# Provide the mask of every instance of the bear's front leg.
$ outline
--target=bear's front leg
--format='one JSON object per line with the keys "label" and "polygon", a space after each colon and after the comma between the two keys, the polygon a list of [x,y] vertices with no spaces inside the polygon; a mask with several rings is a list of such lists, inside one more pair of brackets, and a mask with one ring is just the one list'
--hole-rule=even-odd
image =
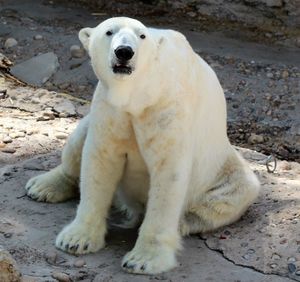
{"label": "bear's front leg", "polygon": [[112,200],[114,193],[122,175],[125,161],[125,153],[126,139],[122,137],[122,133],[126,128],[126,121],[121,122],[120,120],[104,107],[99,107],[96,114],[91,115],[90,125],[88,131],[82,154],[80,193],[80,203],[77,210],[76,218],[60,232],[56,240],[56,247],[67,252],[77,254],[83,254],[97,251],[105,245],[104,239],[106,231],[106,219]]}
{"label": "bear's front leg", "polygon": [[[176,252],[180,247],[180,235],[178,231],[179,220],[183,208],[189,180],[191,161],[190,147],[184,139],[181,138],[177,133],[178,127],[169,129],[165,128],[156,128],[147,132],[143,131],[139,132],[138,128],[135,127],[142,153],[150,173],[150,188],[146,214],[142,225],[140,229],[139,236],[135,246],[123,259],[122,266],[128,272],[144,274],[157,274],[168,270],[176,266]],[[181,136],[186,136],[182,133]],[[155,124],[155,117],[153,121]]]}

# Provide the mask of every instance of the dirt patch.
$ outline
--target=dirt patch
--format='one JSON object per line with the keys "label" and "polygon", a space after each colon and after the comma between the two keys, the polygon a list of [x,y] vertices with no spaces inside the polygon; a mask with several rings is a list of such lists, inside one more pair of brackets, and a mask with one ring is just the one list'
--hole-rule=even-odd
{"label": "dirt patch", "polygon": [[[153,26],[178,29],[185,34],[195,50],[211,65],[217,74],[225,91],[228,108],[228,133],[232,143],[259,151],[266,154],[272,154],[281,159],[300,161],[300,116],[299,59],[300,53],[299,49],[268,45],[265,40],[260,39],[257,32],[253,32],[253,40],[245,39],[243,30],[235,31],[229,27],[218,28],[222,25],[200,24],[191,20],[187,21],[177,17],[157,13],[153,15],[147,14],[139,14],[138,18],[147,24]],[[82,53],[80,59],[71,55],[75,45],[80,45],[77,35],[80,28],[87,26],[94,26],[108,17],[123,14],[122,10],[98,9],[88,10],[80,6],[45,1],[35,4],[33,0],[23,1],[5,1],[0,9],[0,19],[2,24],[0,28],[0,51],[10,58],[16,65],[41,53],[53,52],[57,55],[60,66],[56,72],[43,86],[51,91],[64,92],[86,100],[90,100],[97,81],[93,73],[87,54]],[[17,40],[17,45],[10,48],[5,48],[5,42],[10,36]],[[253,134],[261,137],[252,139]]]}

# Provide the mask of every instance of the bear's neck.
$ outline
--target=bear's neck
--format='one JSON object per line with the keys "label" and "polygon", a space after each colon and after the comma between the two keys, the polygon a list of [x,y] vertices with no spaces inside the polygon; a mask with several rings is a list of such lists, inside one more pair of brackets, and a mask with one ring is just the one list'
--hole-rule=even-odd
{"label": "bear's neck", "polygon": [[112,105],[118,109],[129,113],[135,116],[140,115],[147,107],[151,106],[156,103],[159,97],[161,96],[158,89],[153,89],[153,85],[160,85],[153,82],[153,75],[150,83],[150,79],[141,79],[136,76],[134,77],[125,80],[115,81],[109,85],[107,85],[106,100]]}

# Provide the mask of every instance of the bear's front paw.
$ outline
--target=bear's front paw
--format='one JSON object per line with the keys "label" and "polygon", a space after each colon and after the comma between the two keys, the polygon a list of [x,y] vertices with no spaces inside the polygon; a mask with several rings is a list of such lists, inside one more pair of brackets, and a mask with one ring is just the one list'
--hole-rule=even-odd
{"label": "bear's front paw", "polygon": [[159,244],[153,245],[145,245],[135,246],[132,251],[126,254],[122,261],[122,265],[123,269],[130,273],[145,274],[156,274],[161,273],[167,271],[176,266],[176,262],[175,251],[170,248]]}
{"label": "bear's front paw", "polygon": [[100,249],[104,247],[105,243],[104,239],[105,235],[105,226],[99,227],[95,225],[91,224],[87,225],[79,222],[74,221],[64,228],[57,237],[56,242],[56,247],[60,249],[69,253],[76,254],[84,254],[96,252]]}

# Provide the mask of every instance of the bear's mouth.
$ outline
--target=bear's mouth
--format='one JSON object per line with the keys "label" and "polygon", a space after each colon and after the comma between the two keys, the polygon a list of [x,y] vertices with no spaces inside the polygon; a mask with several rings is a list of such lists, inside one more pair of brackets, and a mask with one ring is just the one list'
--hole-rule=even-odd
{"label": "bear's mouth", "polygon": [[114,73],[119,74],[125,74],[130,75],[132,72],[133,71],[131,66],[121,63],[116,63],[112,68]]}

